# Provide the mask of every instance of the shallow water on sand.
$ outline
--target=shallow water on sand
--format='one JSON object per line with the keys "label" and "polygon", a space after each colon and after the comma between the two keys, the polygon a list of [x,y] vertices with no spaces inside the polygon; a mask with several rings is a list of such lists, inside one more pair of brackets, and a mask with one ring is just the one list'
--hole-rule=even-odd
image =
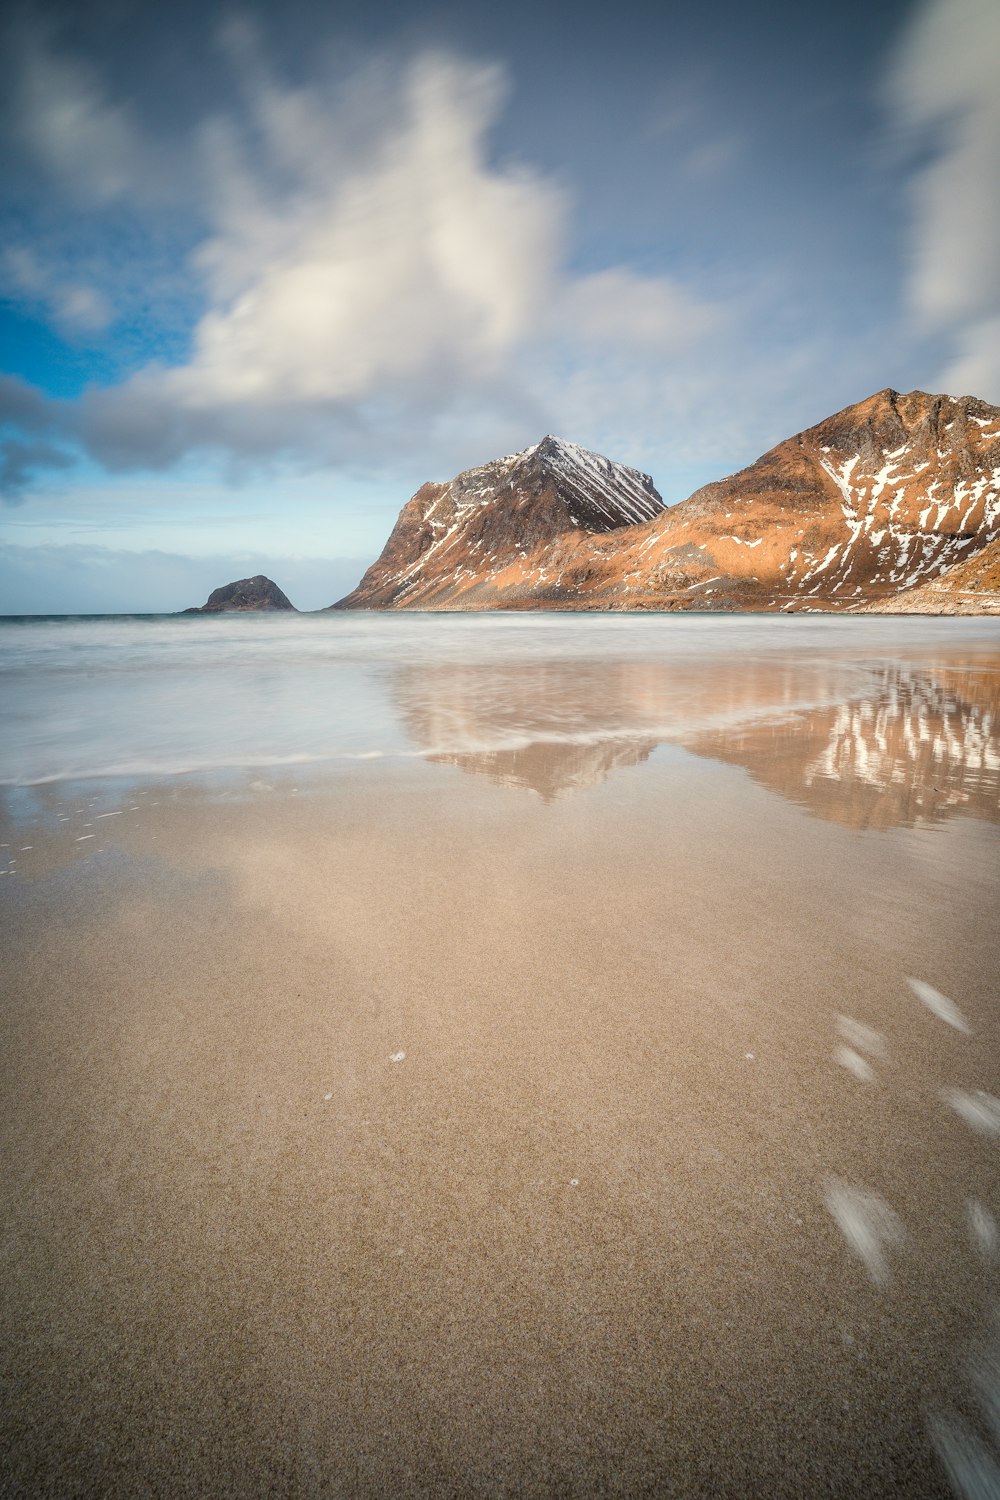
{"label": "shallow water on sand", "polygon": [[[323,614],[222,617],[124,617],[0,621],[0,784],[19,786],[120,775],[139,776],[335,766],[350,759],[440,758],[554,795],[600,778],[610,768],[644,760],[663,742],[741,763],[787,794],[832,808],[848,785],[877,817],[927,816],[974,804],[984,817],[997,802],[1000,638],[995,622],[692,616],[399,616]],[[895,812],[885,812],[877,792],[890,790]]]}
{"label": "shallow water on sand", "polygon": [[316,619],[45,622],[0,626],[5,717],[0,730],[0,912],[4,941],[0,1139],[1,1491],[32,1494],[993,1495],[1000,1474],[1000,627],[972,621],[324,616]]}

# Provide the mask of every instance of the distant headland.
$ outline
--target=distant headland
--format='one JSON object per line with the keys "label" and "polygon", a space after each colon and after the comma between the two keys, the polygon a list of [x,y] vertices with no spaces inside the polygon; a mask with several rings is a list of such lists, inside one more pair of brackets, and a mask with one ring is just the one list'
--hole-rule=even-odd
{"label": "distant headland", "polygon": [[270,579],[262,575],[255,576],[229,583],[213,591],[204,606],[184,609],[183,614],[264,611],[279,610],[297,612],[283,591]]}

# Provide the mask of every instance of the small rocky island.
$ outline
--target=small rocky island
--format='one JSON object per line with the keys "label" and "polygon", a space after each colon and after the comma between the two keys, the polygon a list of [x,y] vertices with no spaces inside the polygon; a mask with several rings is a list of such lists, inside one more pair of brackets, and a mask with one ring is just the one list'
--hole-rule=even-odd
{"label": "small rocky island", "polygon": [[213,591],[204,606],[185,609],[184,614],[283,610],[295,612],[295,608],[279,587],[271,580],[262,575],[229,583]]}

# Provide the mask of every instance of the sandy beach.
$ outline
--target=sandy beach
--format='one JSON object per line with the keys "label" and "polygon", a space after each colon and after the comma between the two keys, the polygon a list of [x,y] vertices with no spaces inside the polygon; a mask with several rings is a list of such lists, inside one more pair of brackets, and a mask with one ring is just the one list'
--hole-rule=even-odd
{"label": "sandy beach", "polygon": [[[57,784],[8,803],[2,842],[17,849],[17,876],[0,881],[6,937],[3,1143],[4,1494],[944,1495],[952,1492],[941,1452],[974,1453],[997,1393],[997,1123],[975,1103],[1000,1092],[998,826],[979,815],[861,828],[766,789],[739,767],[667,746],[569,796],[542,796],[482,765],[400,763],[324,775],[235,778],[222,790],[180,778],[77,792]],[[951,998],[965,1031],[920,1002],[908,975]],[[545,773],[551,787],[573,747],[555,746]]]}
{"label": "sandy beach", "polygon": [[234,0],[0,0],[0,1457],[0,1500],[1000,1500],[1000,0],[851,0],[835,5],[669,0]]}

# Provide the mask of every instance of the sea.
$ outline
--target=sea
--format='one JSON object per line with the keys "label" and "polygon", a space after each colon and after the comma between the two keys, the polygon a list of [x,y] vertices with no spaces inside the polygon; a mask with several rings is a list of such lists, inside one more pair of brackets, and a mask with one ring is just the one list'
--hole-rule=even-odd
{"label": "sea", "polygon": [[0,620],[0,785],[10,789],[111,778],[184,777],[233,785],[252,774],[329,774],[354,763],[447,760],[531,787],[532,765],[546,758],[544,795],[556,795],[612,773],[610,764],[643,763],[665,745],[739,764],[800,802],[858,808],[859,795],[871,817],[935,820],[966,810],[993,819],[1000,794],[1000,627],[994,620],[804,616],[325,613],[197,616],[137,615],[7,617]]}

